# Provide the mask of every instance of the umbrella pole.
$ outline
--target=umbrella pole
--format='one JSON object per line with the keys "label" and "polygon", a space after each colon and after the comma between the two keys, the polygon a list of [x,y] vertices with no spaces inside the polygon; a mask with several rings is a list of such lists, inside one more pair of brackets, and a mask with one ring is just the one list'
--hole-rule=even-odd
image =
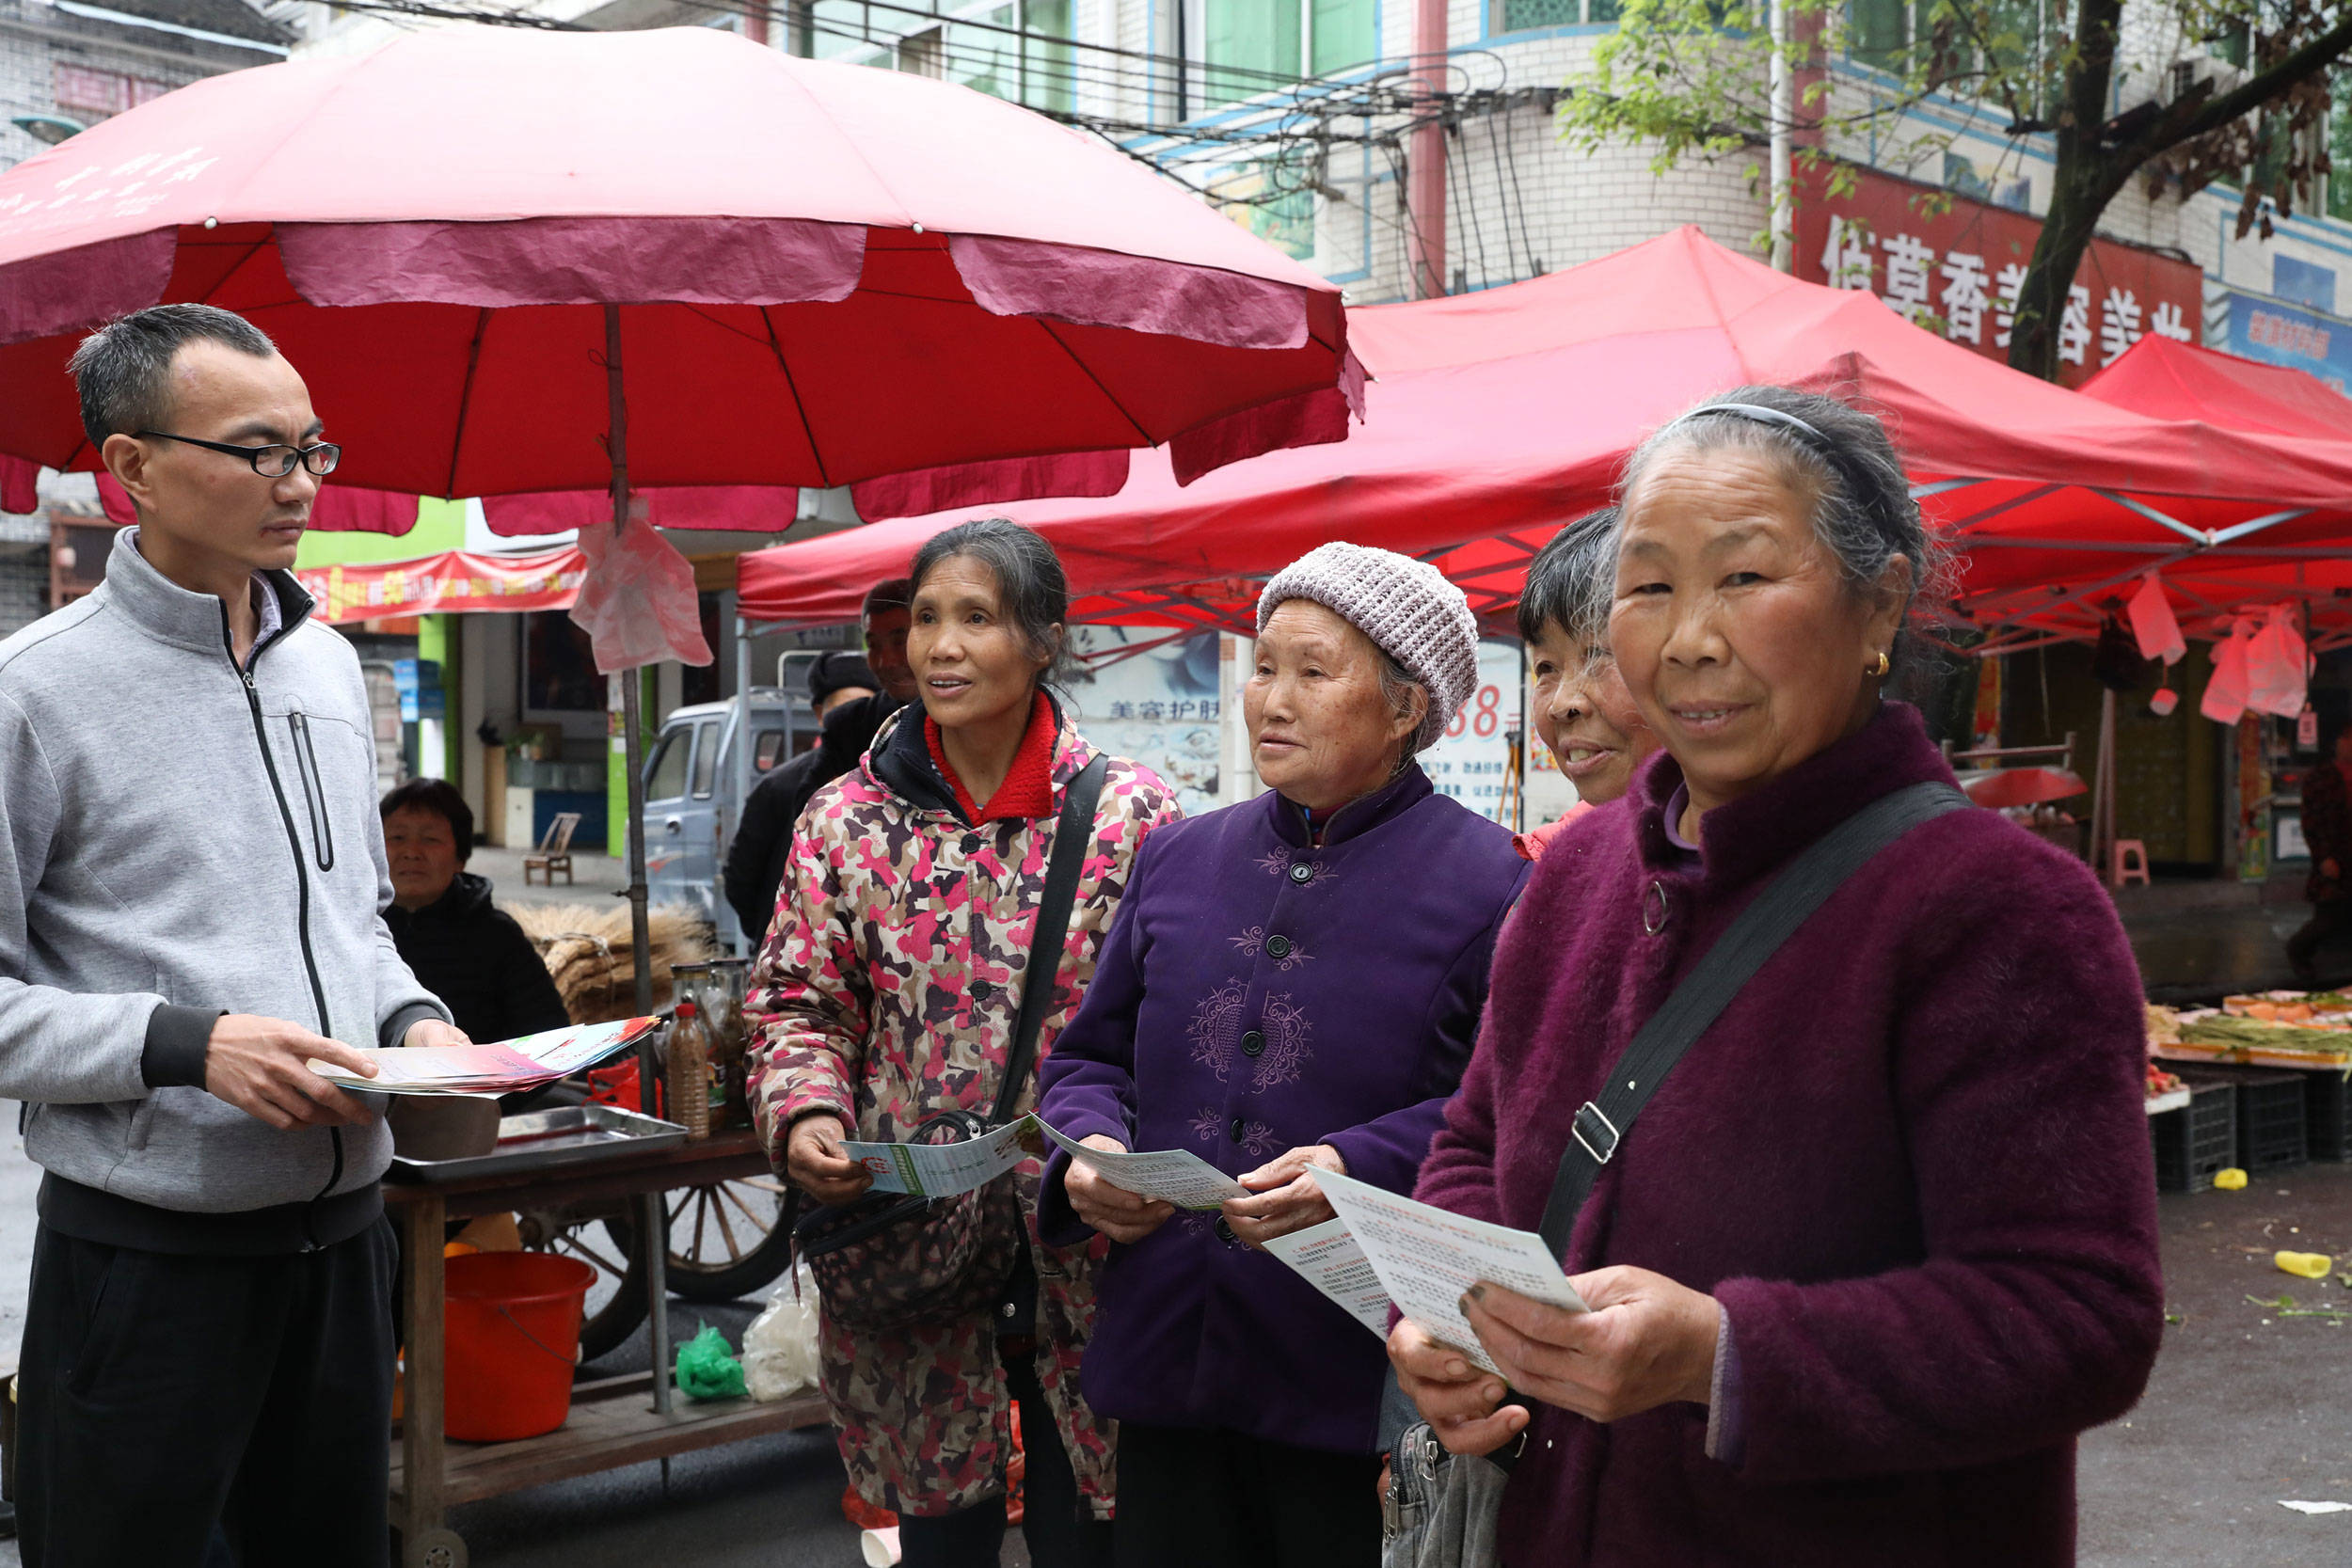
{"label": "umbrella pole", "polygon": [[[641,670],[624,672],[622,716],[627,792],[627,839],[635,1007],[639,1017],[654,1010],[644,838]],[[667,1209],[664,1196],[657,1191],[642,1195],[638,1218],[649,1314],[649,1343],[655,1411],[665,1414],[672,1405],[666,1279]],[[612,522],[616,541],[627,524],[629,495],[627,452],[627,422],[619,307],[609,303],[604,308],[612,475]],[[657,1072],[651,1035],[639,1047],[640,1104],[651,1114]]]}

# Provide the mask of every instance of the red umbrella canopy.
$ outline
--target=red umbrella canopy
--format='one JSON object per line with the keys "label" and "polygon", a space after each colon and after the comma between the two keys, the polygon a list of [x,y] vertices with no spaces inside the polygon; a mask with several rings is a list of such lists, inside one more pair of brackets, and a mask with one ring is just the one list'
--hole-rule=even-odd
{"label": "red umbrella canopy", "polygon": [[605,306],[619,307],[631,482],[640,486],[864,484],[877,507],[1116,490],[1131,447],[1163,444],[1184,477],[1274,446],[1340,439],[1358,388],[1337,290],[1117,151],[1009,103],[922,77],[798,59],[707,28],[608,34],[451,27],[415,34],[361,57],[288,62],[205,80],[108,120],[0,176],[0,451],[63,468],[94,467],[62,366],[79,334],[110,316],[168,299],[238,309],[273,336],[308,379],[352,486],[449,497],[599,488],[609,477]]}
{"label": "red umbrella canopy", "polygon": [[[2232,527],[2247,546],[2316,550],[2352,542],[2352,439],[2289,438],[2125,410],[2022,374],[1913,325],[1869,295],[1797,281],[1684,229],[1577,268],[1480,293],[1352,311],[1353,341],[1375,373],[1363,428],[1343,446],[1279,452],[1181,488],[1160,459],[1142,459],[1123,491],[1107,500],[1039,501],[1009,509],[1056,540],[1089,618],[1248,626],[1259,580],[1320,542],[1337,536],[1434,559],[1489,618],[1517,602],[1528,558],[1566,520],[1610,501],[1626,456],[1646,435],[1702,398],[1748,382],[1811,387],[1851,396],[1886,420],[1933,523],[1964,555],[1961,599],[1991,625],[2099,594],[2153,563],[2213,550]],[[768,620],[825,621],[852,616],[865,585],[903,566],[914,545],[953,518],[935,515],[779,547],[742,561],[744,613]]]}

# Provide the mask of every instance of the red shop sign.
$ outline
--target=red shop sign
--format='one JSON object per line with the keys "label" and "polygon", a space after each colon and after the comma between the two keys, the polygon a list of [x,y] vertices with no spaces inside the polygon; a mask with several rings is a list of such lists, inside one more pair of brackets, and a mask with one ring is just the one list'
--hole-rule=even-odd
{"label": "red shop sign", "polygon": [[[2034,216],[1868,169],[1851,169],[1856,185],[1849,195],[1829,196],[1827,169],[1800,170],[1794,241],[1796,275],[1805,280],[1870,291],[1915,323],[1989,357],[2007,362],[2013,306],[2043,223]],[[2194,264],[2122,243],[2094,238],[2077,272],[2058,330],[2060,383],[2076,387],[2148,333],[2200,342],[2203,272]]]}

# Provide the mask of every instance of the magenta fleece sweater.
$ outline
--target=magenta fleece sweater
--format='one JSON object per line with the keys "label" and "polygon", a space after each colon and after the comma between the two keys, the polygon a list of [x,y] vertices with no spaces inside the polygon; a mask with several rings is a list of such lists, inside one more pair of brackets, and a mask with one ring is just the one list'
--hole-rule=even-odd
{"label": "magenta fleece sweater", "polygon": [[[2144,1091],[2140,980],[2112,904],[2086,867],[1988,810],[1952,812],[1914,831],[1848,882],[1782,947],[1662,1085],[1594,1191],[1564,1260],[1570,1273],[1630,1263],[1714,1293],[1728,1314],[1740,1384],[1737,1467],[1706,1456],[1707,1410],[1686,1402],[1604,1426],[1541,1405],[1505,1497],[1502,1543],[1505,1565],[2066,1564],[2074,1560],[2074,1435],[2128,1409],[2142,1389],[2162,1334],[2162,1300]],[[1533,1229],[1545,1204],[1574,1111],[1684,973],[1775,870],[1840,819],[1898,786],[1950,776],[1913,708],[1889,703],[1866,729],[1704,819],[1700,863],[1678,865],[1661,819],[1681,775],[1669,755],[1647,763],[1629,797],[1571,825],[1543,855],[1499,942],[1481,1040],[1416,1192],[1454,1212]]]}

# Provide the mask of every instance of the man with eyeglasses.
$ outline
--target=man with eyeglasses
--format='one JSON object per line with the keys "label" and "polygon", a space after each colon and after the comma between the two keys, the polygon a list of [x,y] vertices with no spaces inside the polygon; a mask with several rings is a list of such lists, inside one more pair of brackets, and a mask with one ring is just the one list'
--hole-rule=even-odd
{"label": "man with eyeglasses", "polygon": [[17,1500],[26,1565],[384,1564],[395,1251],[377,1185],[391,1152],[377,1095],[343,1093],[309,1069],[313,1059],[373,1075],[362,1048],[461,1043],[465,1037],[401,960],[378,911],[392,895],[377,813],[372,722],[358,662],[289,573],[319,483],[337,463],[301,377],[251,324],[209,306],[166,305],[126,316],[87,338],[72,359],[87,438],[139,515],[117,539],[100,589],[0,643],[0,1096],[26,1102],[25,1150],[45,1168],[22,1357]]}

